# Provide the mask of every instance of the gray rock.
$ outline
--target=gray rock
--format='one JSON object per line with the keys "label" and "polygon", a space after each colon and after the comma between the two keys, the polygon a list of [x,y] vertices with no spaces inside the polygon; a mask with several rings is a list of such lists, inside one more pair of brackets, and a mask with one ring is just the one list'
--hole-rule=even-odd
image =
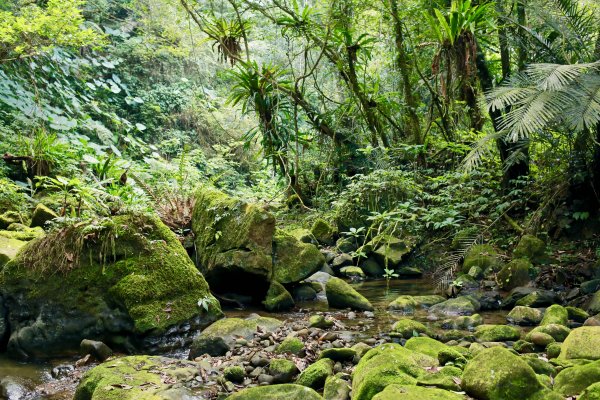
{"label": "gray rock", "polygon": [[309,285],[305,284],[301,284],[292,290],[292,294],[295,301],[309,301],[314,300],[317,296],[317,292]]}
{"label": "gray rock", "polygon": [[113,352],[107,345],[100,341],[97,341],[85,339],[80,343],[80,351],[83,356],[90,354],[99,361],[102,362],[104,361],[113,355]]}
{"label": "gray rock", "polygon": [[351,255],[344,253],[335,257],[332,263],[332,267],[334,271],[337,271],[343,267],[348,266],[352,266],[353,264],[353,260]]}
{"label": "gray rock", "polygon": [[384,274],[384,269],[380,266],[378,262],[372,258],[368,258],[361,263],[360,266],[367,276],[374,277],[378,278],[383,276]]}
{"label": "gray rock", "polygon": [[60,379],[65,377],[69,375],[69,374],[75,370],[74,366],[70,364],[62,364],[55,367],[51,370],[51,376],[55,379]]}
{"label": "gray rock", "polygon": [[4,377],[0,379],[0,397],[7,400],[24,400],[26,397],[28,392],[27,388],[20,383],[16,378],[10,377]]}

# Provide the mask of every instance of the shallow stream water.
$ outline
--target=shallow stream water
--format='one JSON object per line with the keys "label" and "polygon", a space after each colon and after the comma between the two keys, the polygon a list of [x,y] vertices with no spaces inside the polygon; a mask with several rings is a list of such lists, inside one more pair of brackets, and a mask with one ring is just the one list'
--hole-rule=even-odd
{"label": "shallow stream water", "polygon": [[[375,280],[353,283],[354,288],[370,300],[375,309],[375,317],[368,319],[362,318],[360,313],[356,313],[356,317],[347,311],[341,311],[335,315],[340,321],[348,327],[356,327],[360,325],[360,330],[352,332],[358,339],[369,338],[379,334],[389,332],[390,328],[394,321],[400,319],[404,315],[386,310],[387,305],[397,297],[401,295],[426,295],[435,294],[435,289],[427,279],[413,279],[409,280],[391,280],[388,285],[385,280]],[[64,400],[72,398],[76,383],[74,379],[53,379],[51,375],[52,368],[61,364],[74,364],[75,360],[51,360],[46,362],[28,363],[23,363],[12,360],[0,353],[0,380],[7,377],[20,384],[29,391],[24,400]],[[323,298],[322,301],[298,303],[296,308],[289,312],[269,313],[261,309],[225,310],[227,317],[244,317],[252,313],[258,313],[264,316],[269,316],[284,320],[288,319],[293,320],[318,311],[327,311],[327,303]],[[485,324],[505,324],[507,311],[484,311],[480,312]],[[411,318],[426,323],[433,322],[430,315],[425,311],[418,311]],[[188,355],[186,350],[175,354],[166,354],[171,357],[184,358]]]}

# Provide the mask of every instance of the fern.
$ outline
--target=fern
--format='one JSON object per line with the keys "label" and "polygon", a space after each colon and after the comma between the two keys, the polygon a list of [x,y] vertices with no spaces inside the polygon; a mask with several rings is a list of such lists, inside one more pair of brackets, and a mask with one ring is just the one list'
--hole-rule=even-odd
{"label": "fern", "polygon": [[456,251],[447,253],[445,260],[441,264],[434,272],[432,277],[434,284],[440,292],[444,292],[450,285],[453,280],[460,265],[471,248],[481,242],[483,229],[475,235],[464,237],[459,242],[460,249]]}

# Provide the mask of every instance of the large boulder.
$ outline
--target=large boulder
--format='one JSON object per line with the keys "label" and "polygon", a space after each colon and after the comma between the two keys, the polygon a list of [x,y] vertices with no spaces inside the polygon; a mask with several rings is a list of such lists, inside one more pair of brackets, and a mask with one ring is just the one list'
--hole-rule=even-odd
{"label": "large boulder", "polygon": [[257,400],[261,399],[278,400],[322,400],[323,398],[316,392],[312,389],[305,386],[293,384],[280,384],[276,385],[255,387],[245,389],[233,394],[226,399],[231,400]]}
{"label": "large boulder", "polygon": [[37,205],[32,214],[31,222],[30,227],[44,227],[46,223],[58,217],[56,213],[41,203]]}
{"label": "large boulder", "polygon": [[585,326],[574,329],[569,333],[561,347],[560,359],[577,359],[600,360],[600,326]]}
{"label": "large boulder", "polygon": [[563,369],[555,378],[555,383],[554,390],[566,397],[580,394],[584,389],[591,385],[600,381],[600,360],[588,364],[580,365],[575,365],[569,368]]}
{"label": "large boulder", "polygon": [[319,218],[313,224],[311,228],[311,233],[316,239],[320,243],[326,245],[331,245],[335,243],[335,236],[337,233],[337,231],[331,224],[324,220]]}
{"label": "large boulder", "polygon": [[417,378],[425,374],[424,368],[437,365],[438,361],[431,357],[409,350],[397,344],[384,344],[368,351],[361,359],[359,363],[354,370],[352,384],[352,395],[353,400],[369,400],[382,391],[388,386],[392,384],[409,385],[416,385]]}
{"label": "large boulder", "polygon": [[308,277],[322,266],[325,260],[323,256],[313,244],[303,242],[293,235],[276,229],[274,217],[258,205],[245,202],[227,195],[217,189],[206,187],[200,187],[195,196],[196,201],[193,214],[192,226],[195,236],[196,258],[197,266],[206,278],[214,292],[223,295],[232,293],[247,296],[255,303],[260,303],[265,297],[272,281],[287,284],[298,282]]}
{"label": "large boulder", "polygon": [[507,349],[500,347],[494,347],[480,351],[466,366],[462,378],[462,386],[467,394],[481,400],[506,400],[511,399],[534,400],[562,400],[562,396],[552,392],[546,388],[538,381],[535,371],[529,366],[527,362]]}
{"label": "large boulder", "polygon": [[325,289],[328,303],[330,307],[343,309],[348,307],[356,310],[367,311],[372,311],[373,307],[367,299],[355,290],[346,282],[339,278],[333,277],[327,281]]}
{"label": "large boulder", "polygon": [[544,316],[540,324],[541,325],[557,324],[567,326],[569,317],[567,309],[558,304],[554,304],[546,309]]}
{"label": "large boulder", "polygon": [[261,331],[272,332],[281,326],[282,322],[274,318],[262,317],[255,314],[245,319],[237,318],[227,318],[216,321],[201,332],[202,333],[193,341],[188,358],[193,359],[204,354],[208,354],[212,356],[219,356],[223,355],[233,347],[236,339],[242,338],[246,340],[250,340],[254,338],[254,334],[260,329]]}
{"label": "large boulder", "polygon": [[503,267],[497,274],[497,280],[500,287],[505,290],[511,290],[517,287],[527,285],[530,281],[529,271],[534,267],[528,259],[514,259]]}
{"label": "large boulder", "polygon": [[368,246],[373,247],[373,256],[377,262],[381,265],[391,269],[398,266],[406,256],[411,252],[415,245],[412,240],[401,239],[390,236],[385,235],[379,236],[372,240]]}
{"label": "large boulder", "polygon": [[514,258],[526,258],[533,262],[534,262],[544,255],[545,249],[546,247],[544,241],[532,235],[526,234],[520,240],[513,253]]}
{"label": "large boulder", "polygon": [[475,335],[480,341],[485,342],[494,342],[511,341],[515,341],[520,339],[521,332],[517,328],[510,326],[506,325],[502,325],[484,324],[485,325],[480,325],[475,328]]}
{"label": "large boulder", "polygon": [[441,314],[450,316],[467,315],[471,315],[477,312],[480,308],[480,304],[477,300],[470,296],[460,296],[462,297],[452,298],[440,303],[438,303],[429,308],[429,312],[433,314]]}
{"label": "large boulder", "polygon": [[496,272],[502,268],[502,261],[498,253],[494,248],[494,247],[488,244],[479,244],[471,247],[466,254],[463,263],[462,271],[468,274],[472,267],[477,267],[485,272]]}
{"label": "large boulder", "polygon": [[82,339],[99,340],[121,350],[141,349],[151,352],[182,346],[191,342],[191,334],[223,316],[219,303],[210,293],[207,283],[191,261],[176,236],[154,215],[123,215],[85,223],[78,223],[34,240],[20,250],[16,258],[6,264],[0,277],[0,291],[4,299],[10,333],[7,346],[9,353],[15,357],[57,357],[77,350]]}
{"label": "large boulder", "polygon": [[394,384],[386,387],[383,391],[374,396],[372,400],[454,400],[463,400],[466,398],[459,394],[449,391],[436,388],[432,388],[410,385],[398,385]]}
{"label": "large boulder", "polygon": [[538,309],[533,308],[529,307],[519,306],[515,306],[509,313],[506,318],[508,322],[516,325],[525,326],[534,326],[539,324],[543,317],[542,312]]}
{"label": "large boulder", "polygon": [[263,304],[268,311],[285,311],[293,308],[295,304],[292,296],[285,288],[282,284],[276,281],[272,281]]}
{"label": "large boulder", "polygon": [[108,361],[89,370],[83,375],[75,393],[74,400],[105,400],[109,399],[132,400],[160,400],[193,398],[194,378],[201,375],[201,368],[199,364],[188,361],[157,356],[130,356]]}
{"label": "large boulder", "polygon": [[308,366],[298,377],[296,381],[297,384],[315,389],[319,389],[323,387],[327,378],[333,374],[334,363],[331,359],[323,358]]}

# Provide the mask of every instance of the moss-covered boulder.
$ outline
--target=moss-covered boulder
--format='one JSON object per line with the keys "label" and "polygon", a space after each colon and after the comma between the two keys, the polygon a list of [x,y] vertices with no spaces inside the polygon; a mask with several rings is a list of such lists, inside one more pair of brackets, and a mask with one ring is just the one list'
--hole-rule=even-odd
{"label": "moss-covered boulder", "polygon": [[293,308],[295,304],[293,299],[291,295],[285,288],[282,284],[276,281],[272,281],[269,288],[265,299],[263,303],[265,307],[268,311],[284,311]]}
{"label": "moss-covered boulder", "polygon": [[406,342],[404,347],[408,349],[431,357],[437,361],[439,353],[450,348],[450,347],[434,339],[427,337],[412,337]]}
{"label": "moss-covered boulder", "polygon": [[348,307],[357,310],[372,311],[373,307],[367,299],[355,290],[347,283],[341,279],[333,277],[327,281],[325,289],[326,289],[326,296],[330,307],[339,308],[343,309]]}
{"label": "moss-covered boulder", "polygon": [[545,400],[558,400],[563,398],[559,395],[553,393],[542,385],[538,380],[534,370],[522,359],[503,347],[493,347],[479,352],[465,367],[462,379],[462,388],[471,396],[483,400],[506,400],[510,399]]}
{"label": "moss-covered boulder", "polygon": [[600,326],[586,326],[574,329],[573,329],[564,340],[559,358],[567,360],[574,359],[600,360]]}
{"label": "moss-covered boulder", "polygon": [[350,387],[349,382],[345,379],[341,373],[333,376],[330,376],[326,379],[323,392],[323,398],[326,400],[345,400],[350,398]]}
{"label": "moss-covered boulder", "polygon": [[395,384],[386,387],[382,392],[373,397],[373,400],[425,400],[423,399],[432,400],[462,400],[466,398],[459,394],[436,388],[432,388],[410,385],[399,385]]}
{"label": "moss-covered boulder", "polygon": [[556,375],[554,390],[566,397],[578,395],[586,388],[591,385],[600,381],[600,360],[584,365],[576,365],[572,367],[564,369]]}
{"label": "moss-covered boulder", "polygon": [[526,258],[532,261],[538,260],[540,257],[544,256],[545,246],[546,248],[544,241],[532,235],[526,234],[520,240],[513,253],[514,258]]}
{"label": "moss-covered boulder", "polygon": [[231,382],[238,383],[238,384],[243,382],[245,375],[245,371],[243,367],[238,365],[233,365],[235,366],[231,366],[224,368],[223,373],[223,377],[227,380]]}
{"label": "moss-covered boulder", "polygon": [[319,356],[320,359],[326,358],[330,359],[334,361],[351,361],[355,358],[357,354],[356,350],[349,348],[329,348],[322,351]]}
{"label": "moss-covered boulder", "polygon": [[277,230],[274,236],[273,241],[274,250],[273,273],[272,279],[284,284],[292,283],[301,281],[320,269],[325,262],[325,258],[318,248],[312,244],[302,242],[280,230]]}
{"label": "moss-covered boulder", "polygon": [[44,227],[46,223],[58,217],[56,213],[44,205],[40,203],[36,207],[33,211],[30,226],[33,227]]}
{"label": "moss-covered boulder", "polygon": [[193,382],[195,377],[200,375],[201,368],[196,363],[182,360],[156,356],[129,356],[108,361],[93,368],[83,375],[75,393],[74,400],[164,400],[176,398],[192,398],[193,394],[192,389],[186,386],[189,382]]}
{"label": "moss-covered boulder", "polygon": [[598,290],[592,297],[588,304],[587,309],[588,313],[591,315],[599,314],[600,312],[600,290]]}
{"label": "moss-covered boulder", "polygon": [[[207,283],[194,266],[176,236],[155,215],[124,215],[85,223],[78,223],[34,240],[24,247],[13,260],[6,264],[0,277],[0,291],[3,295],[11,332],[7,349],[14,357],[56,357],[77,349],[83,339],[100,340],[117,349],[129,350],[136,348],[155,351],[189,343],[193,332],[206,326],[222,316],[219,303],[210,293]],[[188,338],[185,340],[171,340],[175,337]]]}
{"label": "moss-covered boulder", "polygon": [[260,400],[264,399],[275,400],[323,400],[323,398],[316,392],[314,390],[304,386],[295,384],[281,384],[277,385],[264,386],[248,388],[242,390],[231,395],[226,399],[231,400]]}
{"label": "moss-covered boulder", "polygon": [[324,316],[320,314],[316,314],[309,317],[309,326],[312,327],[316,328],[325,329],[331,328],[334,324],[333,320],[329,319]]}
{"label": "moss-covered boulder", "polygon": [[444,329],[467,330],[471,330],[477,326],[481,325],[483,323],[483,319],[480,314],[475,314],[468,316],[461,316],[454,318],[448,319],[441,322],[441,327]]}
{"label": "moss-covered boulder", "polygon": [[503,267],[497,274],[497,282],[500,287],[505,290],[511,290],[516,287],[527,285],[530,281],[529,271],[534,267],[528,259],[514,259]]}
{"label": "moss-covered boulder", "polygon": [[381,392],[388,386],[392,384],[409,385],[416,385],[417,378],[425,374],[424,367],[429,367],[437,364],[437,360],[425,355],[411,351],[397,344],[384,344],[368,351],[361,359],[354,371],[352,385],[353,400],[370,400],[377,394]]}
{"label": "moss-covered boulder", "polygon": [[585,389],[583,393],[581,395],[578,400],[600,400],[600,383],[594,383]]}
{"label": "moss-covered boulder", "polygon": [[282,322],[274,318],[262,317],[254,314],[245,319],[239,318],[226,318],[215,322],[202,331],[202,333],[193,341],[188,358],[193,359],[204,354],[208,354],[214,356],[224,355],[235,343],[235,339],[242,338],[246,340],[251,340],[258,329],[265,332],[272,332],[281,326]]}
{"label": "moss-covered boulder", "polygon": [[[462,375],[462,370],[456,367],[448,366],[437,371],[439,372],[429,373],[417,378],[417,386],[435,387],[436,388],[458,392],[463,391],[458,383],[460,383],[460,379],[459,379]],[[450,369],[457,370],[457,373],[446,373]]]}
{"label": "moss-covered boulder", "polygon": [[335,227],[331,224],[323,219],[319,218],[312,224],[311,231],[312,235],[316,238],[319,243],[326,245],[333,245],[335,242],[335,238],[337,231]]}
{"label": "moss-covered boulder", "polygon": [[1,214],[0,215],[0,229],[5,229],[9,226],[14,223],[18,223],[22,224],[25,222],[23,217],[19,212],[13,211],[7,211]]}
{"label": "moss-covered boulder", "polygon": [[568,319],[576,322],[583,323],[587,320],[586,319],[590,317],[590,315],[584,310],[580,308],[571,306],[564,307],[567,311],[568,315]]}
{"label": "moss-covered boulder", "polygon": [[323,358],[312,364],[302,371],[296,380],[296,384],[316,389],[322,388],[327,378],[333,374],[334,361],[328,358]]}
{"label": "moss-covered boulder", "polygon": [[[540,307],[544,307],[549,306],[559,301],[558,295],[550,290],[536,289],[530,293],[520,298],[516,301],[515,305],[519,306],[534,307],[532,308]],[[515,288],[516,290],[521,288]]]}
{"label": "moss-covered boulder", "polygon": [[470,296],[460,296],[462,297],[452,298],[440,303],[434,305],[430,307],[429,312],[435,314],[441,314],[451,316],[467,315],[471,315],[477,312],[481,308],[480,304],[477,300]]}
{"label": "moss-covered boulder", "polygon": [[557,324],[567,326],[569,317],[568,312],[565,307],[560,305],[556,304],[547,308],[544,314],[544,316],[540,324],[541,325]]}
{"label": "moss-covered boulder", "polygon": [[546,354],[548,359],[551,359],[559,357],[561,351],[562,345],[563,344],[557,343],[551,343],[546,346]]}
{"label": "moss-covered boulder", "polygon": [[44,236],[45,232],[41,227],[36,227],[32,228],[24,226],[20,224],[12,224],[8,227],[12,230],[0,230],[0,237],[8,239],[12,239],[17,240],[28,242],[39,237]]}
{"label": "moss-covered boulder", "polygon": [[0,271],[3,266],[15,257],[20,249],[25,246],[26,242],[20,240],[8,238],[0,236]]}
{"label": "moss-covered boulder", "polygon": [[363,279],[367,276],[365,274],[360,267],[354,266],[345,266],[347,267],[342,267],[340,270],[340,274],[345,277],[349,278],[358,279]]}
{"label": "moss-covered boulder", "polygon": [[530,331],[524,339],[531,342],[531,338],[533,333],[539,332],[544,333],[552,337],[555,341],[559,342],[563,342],[567,337],[571,331],[570,329],[563,325],[555,324],[546,324],[548,325],[539,326]]}
{"label": "moss-covered boulder", "polygon": [[291,354],[298,355],[304,350],[304,344],[299,338],[295,337],[286,337],[275,349],[275,353],[287,353]]}
{"label": "moss-covered boulder", "polygon": [[273,378],[273,382],[278,383],[287,383],[291,382],[294,376],[298,373],[298,369],[293,361],[282,358],[277,359],[272,359],[269,364],[269,372]]}
{"label": "moss-covered boulder", "polygon": [[396,238],[388,235],[380,235],[373,239],[369,245],[374,249],[373,256],[378,263],[383,266],[387,266],[387,268],[393,268],[398,266],[402,261],[412,250],[414,246],[414,242],[412,240]]}
{"label": "moss-covered boulder", "polygon": [[390,336],[395,337],[399,337],[407,339],[422,334],[429,334],[429,329],[423,324],[415,320],[408,318],[402,318],[394,323],[391,329]]}
{"label": "moss-covered boulder", "polygon": [[515,341],[520,339],[521,333],[517,328],[511,326],[505,325],[500,325],[484,324],[479,326],[475,330],[475,335],[480,341],[485,342],[492,342]]}
{"label": "moss-covered boulder", "polygon": [[529,307],[519,306],[515,306],[509,313],[506,318],[508,322],[515,325],[526,326],[533,326],[538,325],[541,321],[543,317],[542,312],[538,309],[533,308]]}
{"label": "moss-covered boulder", "polygon": [[407,295],[403,295],[398,297],[388,305],[388,309],[402,313],[408,315],[414,313],[418,305],[416,301],[413,296]]}
{"label": "moss-covered boulder", "polygon": [[476,245],[471,247],[466,254],[463,262],[462,271],[467,275],[472,267],[477,267],[486,272],[497,272],[502,266],[502,261],[494,247],[488,244],[482,244],[480,245]]}

